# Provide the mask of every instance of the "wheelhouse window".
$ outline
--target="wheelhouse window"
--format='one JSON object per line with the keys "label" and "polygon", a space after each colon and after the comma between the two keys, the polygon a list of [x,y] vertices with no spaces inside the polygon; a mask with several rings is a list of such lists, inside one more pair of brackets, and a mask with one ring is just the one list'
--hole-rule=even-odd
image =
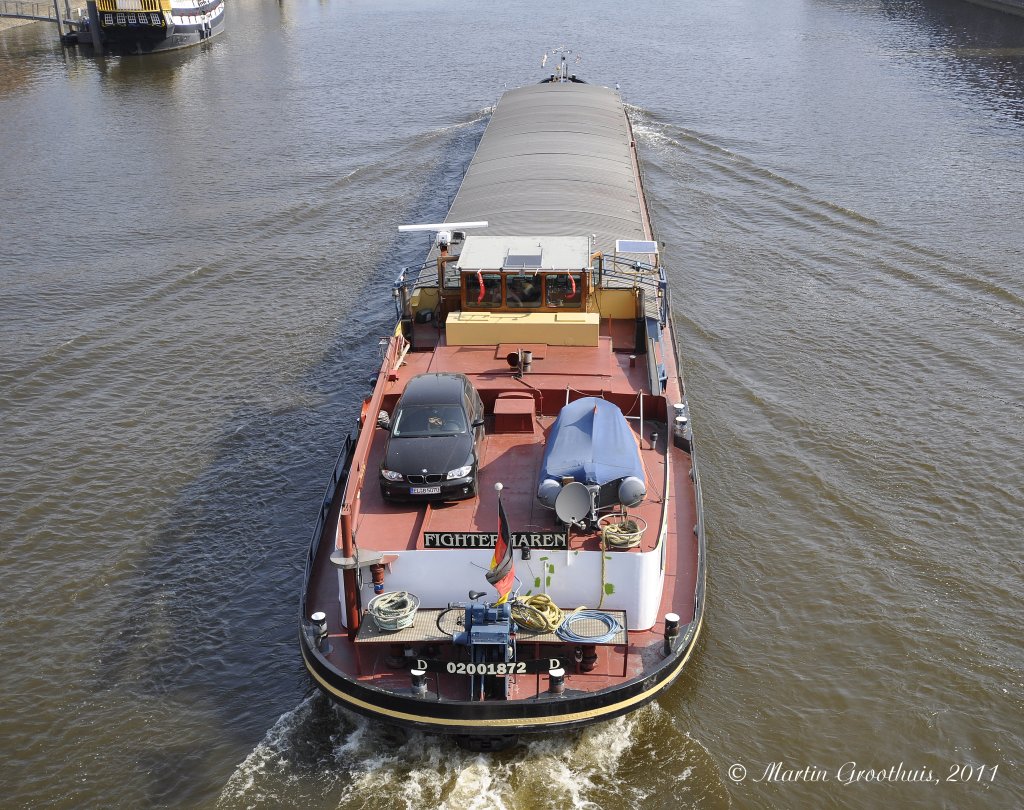
{"label": "wheelhouse window", "polygon": [[509,308],[534,308],[542,306],[541,276],[536,275],[530,276],[506,276],[506,303]]}
{"label": "wheelhouse window", "polygon": [[502,303],[502,286],[500,273],[466,273],[464,277],[465,283],[464,305],[466,309],[485,309],[489,310],[499,308]]}
{"label": "wheelhouse window", "polygon": [[513,273],[464,271],[461,275],[463,310],[511,311],[534,310],[541,311],[564,310],[584,310],[586,298],[586,275],[584,271]]}
{"label": "wheelhouse window", "polygon": [[560,308],[579,309],[582,301],[582,273],[557,273],[545,275],[545,306],[553,308]]}

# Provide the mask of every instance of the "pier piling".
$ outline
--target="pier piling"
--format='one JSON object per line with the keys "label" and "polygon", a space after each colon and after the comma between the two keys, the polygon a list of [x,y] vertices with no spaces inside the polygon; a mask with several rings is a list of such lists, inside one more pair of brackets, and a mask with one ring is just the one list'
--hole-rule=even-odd
{"label": "pier piling", "polygon": [[87,0],[87,11],[89,19],[89,25],[93,48],[97,54],[102,53],[102,41],[100,31],[100,21],[95,0]]}

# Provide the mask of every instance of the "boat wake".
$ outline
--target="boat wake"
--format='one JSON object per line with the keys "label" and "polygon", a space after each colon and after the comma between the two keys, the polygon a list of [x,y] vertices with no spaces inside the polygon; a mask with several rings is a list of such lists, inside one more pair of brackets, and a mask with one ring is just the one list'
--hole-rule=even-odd
{"label": "boat wake", "polygon": [[503,753],[475,753],[462,750],[450,739],[383,726],[334,706],[317,693],[278,719],[259,744],[238,767],[225,786],[216,805],[221,808],[262,807],[281,805],[346,808],[377,807],[458,810],[529,807],[536,808],[687,807],[726,807],[729,801],[715,763],[702,745],[676,729],[670,716],[655,703],[630,716],[594,726],[578,734],[526,741]]}
{"label": "boat wake", "polygon": [[[976,406],[998,408],[1010,425],[1020,417],[1019,397],[999,379],[998,369],[1016,361],[1008,356],[994,356],[989,370],[959,364],[958,357],[992,353],[991,345],[1012,346],[1024,333],[1024,288],[1012,274],[963,252],[931,243],[926,237],[899,225],[882,222],[830,200],[810,186],[771,170],[720,139],[661,119],[657,114],[638,107],[628,108],[635,135],[644,145],[654,219],[668,234],[689,234],[693,252],[679,257],[678,266],[698,275],[679,279],[676,284],[700,288],[707,306],[718,292],[725,300],[745,300],[772,285],[782,301],[801,300],[804,309],[847,313],[848,329],[855,334],[874,321],[877,346],[862,346],[858,362],[869,361],[881,369],[912,347],[907,363],[935,368],[950,366],[939,389],[944,390],[953,379],[961,386],[957,398],[984,400]],[[959,354],[950,354],[947,342],[934,338],[952,323],[963,324],[961,332],[987,348],[962,347]],[[685,325],[709,342],[721,337],[710,324],[721,319],[697,319]],[[722,273],[720,268],[751,267],[771,268],[767,275]],[[805,317],[784,324],[794,334],[806,327]],[[723,361],[721,371],[730,374],[736,363]],[[892,323],[903,325],[899,335],[893,338]],[[689,318],[688,308],[677,309],[677,316]]]}
{"label": "boat wake", "polygon": [[[731,227],[745,234],[763,234],[768,227],[778,230],[780,222],[831,241],[833,251],[841,256],[869,261],[891,285],[909,286],[923,293],[983,306],[1014,320],[1013,328],[1020,329],[1020,312],[1024,304],[1024,292],[1014,278],[993,278],[989,266],[974,266],[970,255],[958,255],[923,242],[917,235],[820,196],[813,188],[761,165],[738,150],[719,142],[714,136],[662,120],[657,114],[636,106],[626,106],[635,134],[645,145],[644,153],[654,159],[646,167],[656,172],[667,172],[675,182],[684,182],[698,196],[710,188],[715,190],[717,212]],[[862,282],[876,284],[879,276],[873,274]],[[678,165],[678,157],[685,157],[685,166]],[[655,181],[654,203],[659,198]]]}

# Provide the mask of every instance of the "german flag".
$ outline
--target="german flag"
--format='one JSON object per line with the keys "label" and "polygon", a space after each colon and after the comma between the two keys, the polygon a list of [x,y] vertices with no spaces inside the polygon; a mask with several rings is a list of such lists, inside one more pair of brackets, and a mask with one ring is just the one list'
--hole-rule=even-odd
{"label": "german flag", "polygon": [[498,500],[499,526],[498,537],[489,571],[485,575],[488,582],[498,590],[499,597],[495,604],[502,604],[507,601],[508,597],[511,592],[515,578],[512,542],[507,517],[499,494]]}

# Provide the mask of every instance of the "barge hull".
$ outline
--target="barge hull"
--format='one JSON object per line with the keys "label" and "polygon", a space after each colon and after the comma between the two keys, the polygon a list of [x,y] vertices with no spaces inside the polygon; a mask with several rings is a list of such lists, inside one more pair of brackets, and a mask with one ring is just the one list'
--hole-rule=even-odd
{"label": "barge hull", "polygon": [[[632,128],[617,92],[576,82],[555,82],[506,92],[494,112],[445,221],[456,233],[464,222],[486,221],[485,237],[467,236],[461,254],[450,254],[440,239],[422,267],[404,270],[396,281],[397,326],[385,341],[376,385],[336,467],[311,544],[300,608],[300,647],[310,676],[329,698],[355,711],[394,724],[475,739],[564,731],[631,712],[654,698],[676,679],[693,652],[703,623],[706,554],[696,449],[687,425],[688,411],[668,305],[667,284],[651,225]],[[628,422],[649,494],[629,508],[628,517],[649,529],[633,547],[609,552],[595,512],[576,529],[560,524],[536,493],[541,457],[563,406],[584,396],[610,401]],[[491,552],[473,545],[494,534],[500,503],[519,538],[564,536],[556,550],[514,551],[520,596],[550,595],[569,610],[582,604],[617,618],[622,633],[592,644],[565,641],[552,632],[513,627],[509,648],[530,674],[492,677],[474,695],[455,665],[477,660],[441,624],[453,604],[466,605],[466,594],[482,587]],[[391,432],[376,414],[394,414],[407,383],[427,374],[465,374],[483,403],[487,429],[478,444],[478,495],[452,503],[393,503],[377,480]],[[414,628],[388,636],[365,611],[373,592],[358,555],[374,556],[381,590],[419,593],[425,600]],[[534,311],[523,311],[509,292],[528,276],[543,286],[546,295]],[[571,270],[578,308],[572,311],[546,296],[554,277],[563,285]],[[570,253],[582,238],[583,263],[547,267],[542,256]],[[493,304],[483,303],[485,273],[501,285]],[[533,263],[535,269],[512,271],[500,262],[505,254]],[[618,255],[622,239],[651,253]],[[556,688],[555,672],[564,672],[564,688]]]}

